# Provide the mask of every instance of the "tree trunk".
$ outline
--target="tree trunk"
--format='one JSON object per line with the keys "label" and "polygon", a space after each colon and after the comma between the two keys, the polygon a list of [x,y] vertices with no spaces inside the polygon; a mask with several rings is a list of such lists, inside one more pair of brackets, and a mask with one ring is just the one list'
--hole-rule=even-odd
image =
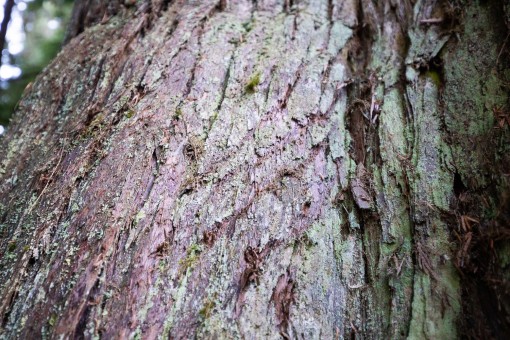
{"label": "tree trunk", "polygon": [[0,338],[194,338],[392,338],[447,339],[461,337],[503,338],[509,333],[510,197],[510,142],[508,26],[510,13],[505,1],[365,0],[323,0],[119,1],[77,0],[67,43],[62,52],[25,92],[9,130],[0,140]]}

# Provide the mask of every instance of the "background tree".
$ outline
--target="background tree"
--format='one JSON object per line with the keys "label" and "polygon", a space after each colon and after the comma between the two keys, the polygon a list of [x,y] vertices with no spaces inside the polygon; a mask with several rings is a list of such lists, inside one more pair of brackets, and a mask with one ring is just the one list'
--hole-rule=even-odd
{"label": "background tree", "polygon": [[127,1],[77,0],[66,47],[25,93],[7,135],[1,138],[0,199],[0,309],[3,337],[159,337],[409,338],[503,337],[509,333],[509,175],[508,34],[509,10],[504,1],[319,1]]}
{"label": "background tree", "polygon": [[[11,15],[4,15],[0,32],[0,43],[3,47],[0,64],[8,68],[7,73],[0,69],[0,122],[0,131],[7,125],[16,105],[20,98],[24,89],[56,55],[61,48],[73,4],[73,0],[33,0],[19,1],[4,0],[3,12],[5,13],[11,10],[13,15],[11,21]],[[7,39],[7,44],[3,45],[7,31],[3,30],[8,27],[11,39]],[[6,25],[10,22],[10,26]]]}

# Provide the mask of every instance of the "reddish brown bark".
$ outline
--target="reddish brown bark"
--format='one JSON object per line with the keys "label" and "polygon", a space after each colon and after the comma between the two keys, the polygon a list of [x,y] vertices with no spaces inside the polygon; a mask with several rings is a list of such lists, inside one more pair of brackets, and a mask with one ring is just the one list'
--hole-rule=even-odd
{"label": "reddish brown bark", "polygon": [[508,30],[504,2],[479,3],[391,1],[179,1],[105,2],[86,0],[76,2],[67,44],[55,60],[27,90],[6,136],[0,138],[0,293],[1,337],[140,338],[452,338],[468,335],[502,337],[508,328],[508,261],[508,147],[509,127],[504,123],[508,110],[508,53],[502,42]]}

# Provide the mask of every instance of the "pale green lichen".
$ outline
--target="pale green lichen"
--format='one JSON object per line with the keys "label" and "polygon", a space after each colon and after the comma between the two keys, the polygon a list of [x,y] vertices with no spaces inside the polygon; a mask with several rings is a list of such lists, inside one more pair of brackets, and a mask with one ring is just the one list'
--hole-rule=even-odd
{"label": "pale green lichen", "polygon": [[133,226],[137,226],[141,220],[145,218],[146,216],[145,212],[144,210],[140,210],[136,215],[133,221]]}

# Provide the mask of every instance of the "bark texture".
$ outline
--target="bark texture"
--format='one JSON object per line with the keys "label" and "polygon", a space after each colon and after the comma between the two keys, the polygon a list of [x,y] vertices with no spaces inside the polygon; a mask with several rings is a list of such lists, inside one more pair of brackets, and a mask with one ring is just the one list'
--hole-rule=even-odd
{"label": "bark texture", "polygon": [[407,338],[448,339],[463,336],[504,337],[509,331],[510,200],[508,23],[509,13],[504,1],[365,0],[115,1],[77,0],[66,47],[26,91],[8,133],[0,139],[0,338],[201,338]]}

